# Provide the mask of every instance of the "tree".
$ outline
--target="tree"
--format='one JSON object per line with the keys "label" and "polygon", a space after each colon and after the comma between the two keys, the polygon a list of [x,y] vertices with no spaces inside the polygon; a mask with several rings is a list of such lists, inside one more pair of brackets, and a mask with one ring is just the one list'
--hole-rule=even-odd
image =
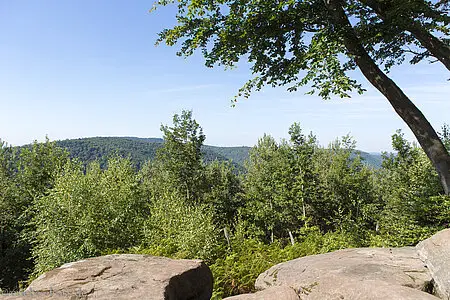
{"label": "tree", "polygon": [[146,199],[142,197],[138,179],[130,161],[122,158],[110,158],[105,170],[101,170],[99,162],[93,162],[86,169],[79,163],[71,161],[64,166],[64,170],[55,179],[53,188],[44,196],[34,201],[33,208],[35,212],[32,221],[36,228],[35,234],[36,238],[33,248],[33,254],[36,259],[34,274],[39,274],[68,262],[99,255],[108,251],[120,249],[126,249],[140,244],[143,237],[142,228],[144,220],[149,216],[148,204]]}
{"label": "tree", "polygon": [[19,204],[17,200],[18,196],[17,182],[15,177],[16,171],[15,164],[16,160],[14,148],[10,147],[0,139],[0,270],[3,270],[0,274],[0,290],[7,291],[18,290],[18,281],[26,280],[27,276],[27,269],[31,268],[32,264],[28,258],[30,257],[29,248],[29,244],[21,238],[21,233],[25,225],[22,218],[20,218],[23,213],[23,209]]}
{"label": "tree", "polygon": [[317,196],[317,191],[318,179],[317,175],[314,171],[313,162],[316,159],[314,155],[318,149],[316,137],[311,132],[307,137],[303,134],[299,123],[294,123],[289,129],[291,145],[290,158],[291,164],[290,173],[294,176],[292,184],[294,193],[301,201],[302,205],[302,214],[303,220],[306,225],[308,215],[306,214],[307,206],[311,206]]}
{"label": "tree", "polygon": [[35,227],[29,223],[36,212],[29,207],[38,200],[48,194],[50,189],[54,186],[55,179],[68,159],[68,153],[47,139],[45,143],[35,143],[19,150],[4,146],[0,140],[0,211],[0,265],[0,269],[5,271],[0,277],[0,286],[9,289],[18,289],[18,281],[27,279],[34,262],[31,256],[31,247],[35,239]]}
{"label": "tree", "polygon": [[165,173],[172,187],[176,188],[180,193],[186,197],[186,201],[192,203],[198,202],[204,187],[203,169],[201,147],[205,139],[202,128],[192,117],[192,111],[182,111],[181,115],[175,114],[173,117],[173,127],[161,125],[161,129],[164,137],[164,144],[157,152],[157,160],[156,164],[161,168],[160,174]]}
{"label": "tree", "polygon": [[244,218],[253,230],[253,235],[259,235],[273,242],[274,238],[289,237],[293,243],[293,233],[297,233],[300,228],[308,225],[308,220],[312,218],[312,204],[316,202],[318,181],[313,169],[314,153],[317,148],[315,136],[311,135],[307,136],[303,135],[299,123],[294,123],[289,130],[291,143],[284,141],[279,144],[270,136],[264,135],[250,152],[246,166],[248,171],[244,180],[245,195],[244,193],[245,206],[242,211]]}
{"label": "tree", "polygon": [[[379,68],[384,66],[386,71],[395,64],[402,63],[411,52],[415,53],[410,62],[416,63],[426,57],[435,57],[448,67],[448,44],[445,39],[449,34],[449,1],[402,1],[311,0],[307,1],[278,0],[179,0],[177,16],[178,24],[171,29],[161,31],[157,44],[164,41],[170,46],[183,41],[178,55],[190,56],[199,48],[206,60],[206,66],[211,67],[217,64],[232,67],[243,57],[248,59],[255,77],[247,82],[239,91],[238,96],[248,97],[252,91],[259,90],[265,85],[275,86],[288,85],[288,91],[295,91],[298,87],[308,84],[324,99],[334,95],[348,98],[350,91],[364,92],[363,87],[348,75],[349,71],[359,68],[368,81],[384,95],[397,113],[410,128],[436,169],[446,195],[450,190],[450,156],[436,132],[422,113],[399,87]],[[156,5],[166,5],[174,1],[159,0]]]}
{"label": "tree", "polygon": [[243,216],[250,226],[253,236],[259,236],[266,240],[273,242],[275,238],[285,237],[290,232],[300,227],[302,223],[302,203],[294,192],[293,182],[292,177],[296,175],[290,172],[290,167],[289,155],[290,149],[287,143],[278,144],[271,136],[264,135],[250,152],[248,161],[246,163],[247,173],[244,180],[245,200],[245,206],[243,210]]}
{"label": "tree", "polygon": [[50,142],[47,137],[45,143],[39,143],[36,141],[31,145],[21,150],[20,157],[18,164],[18,174],[17,172],[18,184],[23,198],[20,204],[25,207],[38,198],[43,196],[53,187],[55,179],[58,174],[69,159],[69,153],[64,149],[57,147],[56,142]]}
{"label": "tree", "polygon": [[236,191],[239,187],[234,174],[224,165],[214,164],[207,167],[203,164],[201,148],[205,139],[201,126],[192,118],[192,111],[182,111],[181,115],[177,114],[173,115],[173,126],[161,126],[164,138],[164,144],[157,151],[156,161],[147,162],[140,172],[143,194],[149,199],[151,216],[146,220],[144,228],[144,245],[151,254],[182,258],[201,258],[211,262],[220,246],[219,240],[220,232],[216,226],[225,226],[228,221],[226,217],[232,217],[235,210],[234,205]]}
{"label": "tree", "polygon": [[406,140],[399,129],[392,137],[392,145],[397,154],[384,154],[382,168],[378,174],[379,180],[378,185],[379,193],[385,206],[381,211],[379,226],[379,232],[382,238],[382,246],[396,246],[413,245],[447,226],[450,215],[450,196],[439,195],[442,190],[436,173],[423,151],[415,145]]}
{"label": "tree", "polygon": [[[445,41],[438,38],[429,32],[436,30],[436,25],[435,20],[439,22],[448,23],[450,19],[449,15],[443,14],[439,11],[439,4],[445,4],[443,0],[435,6],[428,1],[418,0],[400,0],[395,1],[377,0],[362,0],[358,2],[370,7],[371,11],[367,11],[368,15],[375,13],[377,17],[383,20],[381,28],[377,23],[370,26],[375,27],[385,30],[390,27],[391,32],[394,28],[394,35],[391,36],[400,38],[390,40],[391,47],[396,43],[395,51],[398,52],[410,51],[414,55],[412,63],[416,63],[426,57],[433,56],[443,64],[450,71],[450,47]],[[411,51],[410,49],[406,50],[402,47],[405,41],[409,43],[419,43],[423,48],[428,49],[424,52]],[[443,28],[437,28],[442,31],[448,33],[447,29]],[[363,11],[363,6],[358,7]],[[433,20],[430,23],[427,19]],[[357,1],[354,5],[358,5]]]}
{"label": "tree", "polygon": [[230,162],[219,162],[217,160],[205,166],[206,188],[203,197],[203,202],[212,207],[215,224],[219,229],[228,228],[233,229],[237,218],[238,208],[242,206],[242,185],[239,177],[233,172],[234,168]]}
{"label": "tree", "polygon": [[378,210],[382,207],[375,196],[374,185],[372,178],[373,173],[371,169],[363,164],[358,152],[355,149],[357,143],[348,136],[344,136],[339,140],[337,139],[326,148],[318,149],[315,159],[313,163],[319,178],[318,185],[321,190],[320,195],[314,204],[314,210],[315,224],[318,224],[322,230],[326,232],[335,230],[342,231],[362,232],[365,230],[375,230],[378,214]]}

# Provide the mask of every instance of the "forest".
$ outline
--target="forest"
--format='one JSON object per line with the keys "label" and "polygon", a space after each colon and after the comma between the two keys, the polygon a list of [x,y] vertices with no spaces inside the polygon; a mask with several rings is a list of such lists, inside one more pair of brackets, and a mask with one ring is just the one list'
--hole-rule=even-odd
{"label": "forest", "polygon": [[[383,153],[381,167],[367,165],[356,151],[356,141],[349,136],[340,137],[326,147],[320,145],[315,134],[303,132],[299,122],[288,128],[289,140],[277,141],[268,134],[263,135],[249,152],[243,167],[246,172],[236,172],[236,165],[226,160],[207,160],[202,150],[206,137],[189,110],[173,116],[173,124],[161,126],[164,143],[159,143],[153,158],[136,166],[127,154],[119,151],[103,161],[95,157],[86,162],[70,154],[66,147],[49,140],[18,149],[1,142],[0,155],[0,291],[6,292],[23,289],[31,279],[64,263],[112,253],[136,253],[179,258],[195,258],[204,260],[212,270],[214,277],[214,299],[253,291],[256,277],[274,264],[299,257],[353,247],[394,247],[413,245],[450,225],[450,197],[445,195],[434,167],[421,148],[405,139],[401,130],[392,134],[392,146],[396,153]],[[446,148],[450,150],[450,127],[444,124],[439,135]]]}
{"label": "forest", "polygon": [[[161,147],[164,140],[160,138],[113,137],[93,137],[91,138],[85,138],[56,141],[56,145],[61,148],[67,149],[71,158],[77,158],[84,164],[88,164],[94,161],[98,161],[103,168],[107,165],[108,158],[112,155],[117,155],[129,158],[133,164],[137,169],[141,169],[148,160],[153,160],[156,156],[157,150]],[[244,163],[248,156],[250,148],[245,146],[239,147],[218,147],[206,145],[202,145],[201,150],[202,154],[202,158],[205,163],[210,163],[214,161],[230,161],[238,172],[245,172]]]}
{"label": "forest", "polygon": [[[92,137],[88,138],[70,139],[55,141],[56,146],[66,149],[69,153],[71,158],[76,158],[86,165],[94,161],[98,161],[103,169],[107,164],[108,158],[112,155],[116,155],[129,158],[135,167],[139,169],[143,167],[147,161],[155,159],[157,151],[162,145],[164,140],[160,138],[113,137]],[[248,158],[251,147],[245,146],[222,147],[206,145],[202,145],[201,151],[203,162],[208,164],[217,161],[222,162],[229,161],[238,173],[246,173],[245,162]],[[370,153],[358,151],[365,164],[378,168],[381,167],[381,155],[377,153]],[[21,146],[30,148],[31,145]]]}

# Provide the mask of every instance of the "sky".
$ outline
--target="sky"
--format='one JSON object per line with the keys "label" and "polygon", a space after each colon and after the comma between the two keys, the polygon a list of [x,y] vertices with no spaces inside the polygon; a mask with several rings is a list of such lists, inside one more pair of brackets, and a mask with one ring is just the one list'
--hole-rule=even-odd
{"label": "sky", "polygon": [[[194,117],[203,128],[207,138],[205,144],[220,146],[253,146],[264,133],[272,135],[276,139],[288,138],[288,127],[298,121],[306,133],[313,132],[323,146],[343,135],[350,134],[357,142],[357,149],[370,152],[391,151],[391,134],[401,128],[408,139],[413,140],[413,135],[382,95],[371,87],[358,71],[354,75],[368,91],[363,95],[355,95],[350,99],[334,99],[327,101],[306,94],[308,88],[291,93],[284,88],[266,88],[247,99],[241,99],[233,108],[230,101],[245,82],[252,77],[248,64],[241,64],[233,70],[225,70],[221,67],[207,68],[200,54],[185,58],[176,56],[177,47],[155,46],[158,32],[175,24],[175,7],[165,7],[150,13],[153,1],[59,0],[0,0],[0,139],[12,145],[21,145],[44,140],[46,136],[54,140],[101,136],[161,137],[160,124],[170,124],[173,114],[192,109]],[[412,65],[405,64],[392,70],[390,75],[420,109],[438,131],[444,123],[450,123],[450,75],[440,63]]]}

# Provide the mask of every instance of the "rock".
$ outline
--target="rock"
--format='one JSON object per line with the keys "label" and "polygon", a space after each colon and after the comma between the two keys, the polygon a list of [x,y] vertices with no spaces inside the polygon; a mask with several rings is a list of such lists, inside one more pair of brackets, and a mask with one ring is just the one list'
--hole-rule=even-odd
{"label": "rock", "polygon": [[67,299],[155,299],[166,299],[170,300],[181,299],[190,299],[209,300],[212,294],[213,280],[211,271],[205,264],[198,260],[176,260],[160,257],[155,257],[146,255],[120,254],[97,257],[66,264],[42,275],[31,283],[25,292],[30,294],[22,299],[30,299],[30,296],[42,296],[38,299],[44,299],[51,293],[57,297],[63,296]]}
{"label": "rock", "polygon": [[408,287],[388,283],[384,281],[376,280],[364,280],[360,281],[354,280],[349,280],[348,278],[334,277],[334,278],[330,276],[308,287],[303,287],[299,292],[301,299],[316,300],[323,300],[321,299],[334,300],[342,299],[351,300],[400,300],[438,300],[438,298],[425,292]]}
{"label": "rock", "polygon": [[276,265],[260,275],[257,279],[255,285],[257,289],[265,289],[272,286],[289,286],[295,290],[301,299],[384,299],[439,299],[429,294],[422,292],[429,288],[432,279],[424,263],[420,260],[414,247],[404,247],[391,249],[383,248],[361,248],[341,250],[325,254],[304,257]]}
{"label": "rock", "polygon": [[224,298],[224,300],[300,300],[300,299],[294,290],[291,288],[283,286],[277,286],[275,287],[271,287],[262,291],[257,292],[252,294],[245,294]]}
{"label": "rock", "polygon": [[450,299],[450,229],[446,229],[419,243],[416,247],[420,257],[424,262],[428,268],[434,281],[434,293],[442,299]]}
{"label": "rock", "polygon": [[0,294],[0,299],[5,300],[69,300],[67,299],[74,300],[79,300],[86,299],[86,297],[82,298],[83,297],[79,297],[67,295],[67,296],[48,293],[37,293],[17,292],[19,293],[4,294]]}

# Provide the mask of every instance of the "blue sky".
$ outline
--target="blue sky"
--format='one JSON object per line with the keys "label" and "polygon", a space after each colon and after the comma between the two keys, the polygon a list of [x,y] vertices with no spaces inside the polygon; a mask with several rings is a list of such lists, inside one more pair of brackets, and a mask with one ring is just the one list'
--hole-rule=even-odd
{"label": "blue sky", "polygon": [[[368,90],[364,95],[345,100],[337,99],[326,101],[305,94],[307,88],[291,94],[283,88],[267,88],[246,100],[240,100],[235,108],[230,107],[230,100],[239,88],[251,75],[245,63],[233,70],[226,71],[219,67],[212,69],[206,68],[199,54],[186,59],[175,56],[176,47],[154,46],[158,31],[175,24],[173,7],[159,9],[149,14],[153,1],[132,1],[80,0],[74,1],[46,0],[0,0],[0,139],[14,145],[20,145],[44,139],[46,135],[52,140],[97,136],[121,136],[160,137],[160,124],[170,124],[172,115],[184,109],[192,109],[196,120],[201,124],[207,137],[206,144],[227,146],[254,145],[265,132],[278,139],[287,138],[288,126],[298,121],[306,132],[313,131],[323,146],[341,135],[350,134],[355,138],[359,149],[366,151],[390,150],[390,136],[400,127],[411,140],[413,136],[384,98],[366,83],[359,73],[355,73]],[[439,64],[423,64],[415,66],[402,66],[392,71],[390,75],[420,108],[435,128],[439,128],[445,123],[449,123],[450,93],[449,72]]]}

